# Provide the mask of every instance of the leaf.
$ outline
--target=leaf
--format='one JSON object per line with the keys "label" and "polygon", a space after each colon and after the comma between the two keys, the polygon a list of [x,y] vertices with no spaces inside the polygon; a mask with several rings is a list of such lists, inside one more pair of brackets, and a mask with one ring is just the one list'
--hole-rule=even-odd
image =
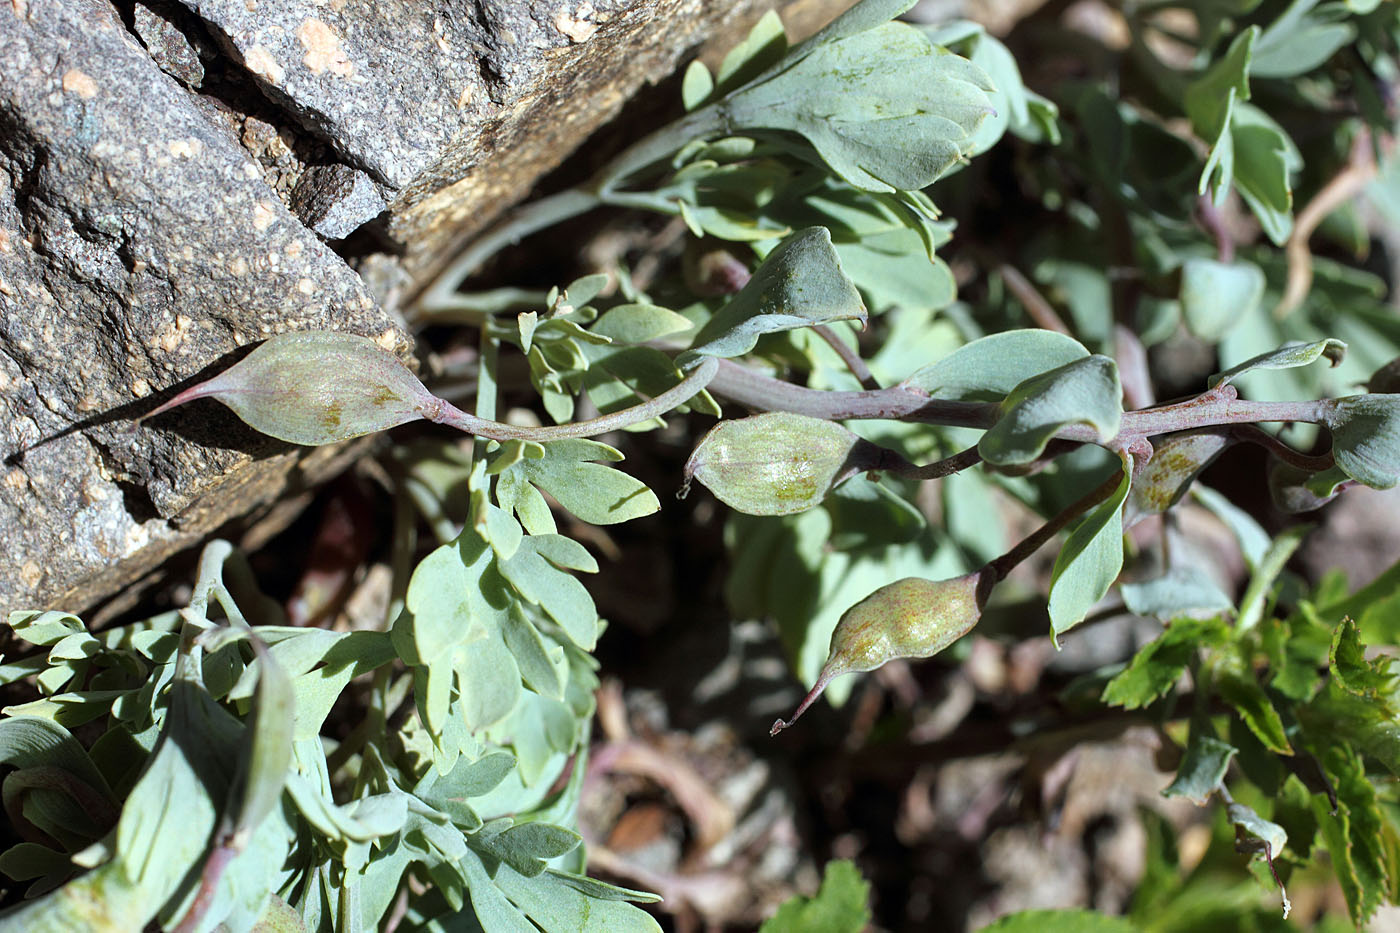
{"label": "leaf", "polygon": [[741,291],[713,316],[696,336],[690,351],[678,361],[684,366],[698,354],[723,357],[739,356],[752,350],[760,335],[839,320],[866,320],[866,310],[854,285],[842,271],[827,229],[812,226],[788,237],[767,256]]}
{"label": "leaf", "polygon": [[1364,763],[1356,752],[1344,746],[1334,744],[1323,754],[1322,765],[1336,787],[1337,813],[1318,817],[1325,842],[1336,863],[1334,867],[1347,901],[1350,915],[1358,926],[1363,925],[1386,900],[1395,866],[1384,850],[1384,831],[1387,821],[1381,810],[1376,787],[1368,777]]}
{"label": "leaf", "polygon": [[690,320],[675,312],[659,306],[647,304],[625,304],[613,308],[604,313],[590,329],[591,333],[607,337],[614,343],[629,344],[641,344],[648,341],[661,339],[688,330],[693,326]]}
{"label": "leaf", "polygon": [[521,461],[515,468],[532,483],[551,495],[566,509],[582,520],[595,524],[612,524],[651,514],[661,508],[658,499],[644,483],[627,474],[593,461],[615,461],[623,459],[621,453],[605,444],[585,439],[567,439],[544,443],[544,458]]}
{"label": "leaf", "polygon": [[243,421],[260,432],[291,443],[315,446],[339,442],[428,417],[440,404],[398,358],[368,338],[336,332],[308,331],[282,334],[268,339],[236,364],[211,379],[186,389],[142,418],[148,419],[197,398],[215,398],[233,410]]}
{"label": "leaf", "polygon": [[974,340],[935,363],[921,368],[906,379],[903,384],[924,390],[937,399],[1000,401],[1026,380],[1089,356],[1089,351],[1072,338],[1052,331],[1024,329],[1001,332]]}
{"label": "leaf", "polygon": [[1058,367],[1021,382],[1002,402],[1000,418],[984,435],[977,446],[982,457],[990,463],[1003,466],[1028,463],[1040,456],[1049,440],[1067,425],[1084,424],[1090,428],[1096,441],[1106,441],[1117,435],[1122,415],[1121,388],[1116,364],[1106,356],[1094,355]]}
{"label": "leaf", "polygon": [[1265,602],[1275,582],[1288,560],[1297,549],[1305,535],[1311,530],[1311,526],[1303,525],[1290,528],[1279,534],[1262,556],[1255,567],[1255,572],[1240,601],[1236,621],[1236,629],[1246,631],[1255,627],[1263,617]]}
{"label": "leaf", "polygon": [[107,782],[82,745],[62,726],[46,718],[19,715],[7,717],[0,721],[0,763],[19,769],[47,767],[60,769],[82,782],[115,808],[117,802]]}
{"label": "leaf", "polygon": [[251,640],[259,660],[258,684],[243,735],[223,822],[230,836],[228,844],[237,851],[245,848],[250,838],[281,800],[286,777],[292,758],[293,735],[296,724],[296,698],[291,680],[261,641],[255,638]]}
{"label": "leaf", "polygon": [[742,41],[730,49],[722,61],[714,82],[721,95],[747,82],[782,59],[788,49],[787,39],[782,22],[776,12],[769,10],[758,21]]}
{"label": "leaf", "polygon": [[746,418],[722,421],[703,437],[684,467],[685,482],[696,479],[730,507],[750,515],[783,515],[801,512],[819,505],[838,484],[859,472],[878,467],[881,450],[834,422],[787,412],[770,412]]}
{"label": "leaf", "polygon": [[1216,613],[1234,608],[1234,601],[1200,568],[1174,567],[1162,576],[1147,581],[1121,584],[1120,591],[1127,607],[1133,614],[1171,619],[1190,613]]}
{"label": "leaf", "polygon": [[1329,653],[1328,664],[1331,674],[1342,688],[1355,695],[1374,699],[1391,693],[1395,685],[1397,675],[1390,671],[1391,659],[1383,656],[1369,662],[1365,656],[1365,646],[1361,644],[1359,627],[1349,618],[1344,618],[1335,631]]}
{"label": "leaf", "polygon": [[1261,33],[1256,25],[1238,33],[1225,54],[1186,88],[1183,104],[1197,135],[1211,145],[1211,151],[1201,176],[1198,193],[1203,194],[1209,189],[1217,205],[1222,203],[1234,175],[1234,148],[1230,129],[1231,119],[1237,102],[1249,100],[1248,72],[1253,46]]}
{"label": "leaf", "polygon": [[6,623],[21,640],[42,647],[51,646],[72,635],[86,633],[86,628],[79,618],[68,613],[52,611],[43,612],[30,610],[11,612],[7,618]]}
{"label": "leaf", "polygon": [[715,86],[713,78],[708,68],[698,58],[691,61],[687,67],[683,77],[681,93],[683,105],[686,111],[693,110],[705,102],[710,96]]}
{"label": "leaf", "polygon": [[1400,395],[1361,395],[1329,401],[1325,408],[1325,422],[1333,434],[1333,453],[1337,466],[1353,479],[1374,488],[1389,489],[1400,483]]}
{"label": "leaf", "polygon": [[1125,454],[1122,459],[1122,478],[1116,490],[1075,527],[1056,559],[1051,575],[1049,603],[1052,637],[1058,644],[1058,636],[1083,620],[1093,606],[1108,592],[1122,568],[1123,556],[1122,508],[1131,484],[1131,457]]}
{"label": "leaf", "polygon": [[1180,679],[1190,662],[1204,650],[1215,648],[1225,643],[1227,635],[1224,623],[1218,618],[1204,620],[1180,619],[1173,621],[1157,639],[1137,651],[1127,668],[1108,682],[1102,695],[1102,702],[1132,710],[1146,706],[1171,690]]}
{"label": "leaf", "polygon": [[1211,388],[1217,388],[1230,383],[1242,375],[1257,370],[1270,370],[1294,368],[1307,365],[1321,358],[1326,358],[1332,366],[1338,365],[1345,355],[1348,346],[1340,340],[1329,338],[1308,343],[1293,343],[1249,359],[1211,377],[1209,384]]}
{"label": "leaf", "polygon": [[980,933],[1134,933],[1138,928],[1126,919],[1083,909],[1036,909],[1022,911],[1005,916],[981,929]]}
{"label": "leaf", "polygon": [[1165,797],[1185,797],[1200,806],[1204,806],[1220,786],[1231,760],[1237,753],[1237,749],[1215,737],[1193,724],[1191,735],[1183,758],[1173,782],[1162,792]]}
{"label": "leaf", "polygon": [[794,896],[780,905],[777,912],[762,924],[759,933],[858,933],[865,929],[871,918],[869,907],[870,888],[853,863],[847,860],[834,860],[827,863],[819,891],[811,898]]}
{"label": "leaf", "polygon": [[524,599],[539,606],[552,617],[579,648],[590,652],[595,646],[598,633],[598,616],[593,600],[581,583],[569,574],[557,568],[540,553],[540,546],[534,535],[525,539],[513,557],[499,563],[501,573]]}
{"label": "leaf", "polygon": [[408,664],[423,664],[449,653],[453,647],[469,639],[483,637],[483,629],[473,625],[472,594],[480,592],[480,575],[491,559],[491,552],[477,535],[467,532],[452,543],[440,546],[421,561],[410,579],[404,610],[393,626],[392,633],[395,647]]}
{"label": "leaf", "polygon": [[1231,133],[1235,152],[1234,179],[1237,190],[1259,220],[1265,232],[1275,245],[1284,245],[1293,229],[1290,174],[1302,168],[1302,160],[1291,140],[1279,125],[1260,109],[1240,103],[1236,107],[1232,118]]}
{"label": "leaf", "polygon": [[725,102],[733,129],[744,132],[760,129],[794,132],[804,137],[833,172],[852,185],[869,191],[916,190],[928,186],[971,150],[971,134],[992,111],[989,78],[971,62],[933,45],[917,29],[901,23],[886,23],[855,34],[798,47],[806,52],[731,95]]}
{"label": "leaf", "polygon": [[1180,302],[1187,325],[1196,336],[1209,341],[1217,340],[1243,317],[1258,308],[1264,294],[1265,276],[1258,266],[1245,261],[1228,263],[1206,258],[1191,258],[1182,265]]}
{"label": "leaf", "polygon": [[583,840],[577,833],[563,827],[542,823],[522,823],[497,834],[478,833],[471,842],[472,847],[502,861],[526,877],[536,877],[545,871],[547,861],[564,855],[578,847]]}
{"label": "leaf", "polygon": [[494,878],[495,884],[515,906],[547,933],[660,933],[660,926],[650,915],[625,901],[593,899],[548,871],[532,879],[519,874],[509,864],[500,864]]}
{"label": "leaf", "polygon": [[1251,515],[1232,503],[1216,490],[1201,484],[1196,484],[1191,487],[1192,496],[1210,511],[1228,527],[1239,542],[1247,567],[1254,572],[1261,565],[1272,543],[1272,538]]}
{"label": "leaf", "polygon": [[1315,8],[1318,0],[1294,0],[1287,10],[1264,31],[1255,44],[1250,73],[1263,78],[1290,78],[1315,69],[1356,37],[1356,30],[1351,24],[1338,21],[1344,14],[1334,8],[1326,11]]}

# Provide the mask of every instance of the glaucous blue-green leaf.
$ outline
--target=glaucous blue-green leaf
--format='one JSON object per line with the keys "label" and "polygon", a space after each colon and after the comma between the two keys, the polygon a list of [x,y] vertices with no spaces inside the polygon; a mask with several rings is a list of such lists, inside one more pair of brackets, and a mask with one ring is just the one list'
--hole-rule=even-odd
{"label": "glaucous blue-green leaf", "polygon": [[628,344],[639,344],[664,338],[690,329],[692,325],[689,319],[669,309],[655,305],[634,303],[617,306],[605,312],[590,328],[590,332],[610,338],[613,343]]}
{"label": "glaucous blue-green leaf", "polygon": [[726,54],[720,65],[714,80],[715,88],[722,94],[745,83],[779,62],[788,50],[787,37],[781,20],[776,12],[770,10],[761,17],[745,38]]}
{"label": "glaucous blue-green leaf", "polygon": [[1231,120],[1231,134],[1234,151],[1234,177],[1235,187],[1256,216],[1268,238],[1281,247],[1287,240],[1293,227],[1291,174],[1302,168],[1302,160],[1295,145],[1282,128],[1262,110],[1249,104],[1236,104]]}
{"label": "glaucous blue-green leaf", "polygon": [[828,230],[813,226],[790,236],[767,256],[741,291],[712,317],[696,336],[688,357],[698,354],[725,357],[739,356],[752,350],[760,335],[839,320],[864,320],[867,313],[858,291],[842,271]]}
{"label": "glaucous blue-green leaf", "polygon": [[1232,800],[1227,805],[1227,816],[1235,827],[1254,839],[1262,846],[1264,851],[1269,858],[1276,857],[1287,843],[1287,834],[1282,827],[1261,817],[1251,808]]}
{"label": "glaucous blue-green leaf", "polygon": [[53,611],[39,611],[28,610],[9,613],[6,623],[18,638],[33,645],[44,647],[51,646],[72,635],[86,633],[86,628],[79,618],[68,613]]}
{"label": "glaucous blue-green leaf", "polygon": [[1209,649],[1223,643],[1227,637],[1226,625],[1218,618],[1208,619],[1177,619],[1171,622],[1160,637],[1135,653],[1127,668],[1111,679],[1105,687],[1102,697],[1104,703],[1129,709],[1141,708],[1163,696],[1175,686],[1188,665],[1204,649]]}
{"label": "glaucous blue-green leaf", "polygon": [[905,379],[905,384],[924,390],[933,398],[969,400],[1000,401],[1024,381],[1052,369],[1089,357],[1089,351],[1073,338],[1055,332],[1036,329],[1004,331],[974,340],[934,363],[920,369]]}
{"label": "glaucous blue-green leaf", "polygon": [[908,228],[871,236],[854,243],[838,243],[835,247],[845,272],[863,291],[876,312],[894,307],[943,309],[956,298],[956,284],[950,269],[942,259],[928,257],[916,232]]}
{"label": "glaucous blue-green leaf", "polygon": [[1122,508],[1131,484],[1131,457],[1124,454],[1121,481],[1115,491],[1076,525],[1055,561],[1050,582],[1049,611],[1053,639],[1081,622],[1093,606],[1108,592],[1122,568],[1123,556]]}
{"label": "glaucous blue-green leaf", "polygon": [[785,515],[804,511],[820,504],[835,486],[856,473],[878,466],[881,450],[834,422],[787,412],[769,412],[747,418],[722,421],[703,437],[683,469],[686,480],[696,479],[730,507],[750,515]]}
{"label": "glaucous blue-green leaf", "polygon": [[1240,320],[1241,316],[1252,312],[1262,300],[1265,283],[1264,273],[1255,264],[1241,260],[1227,263],[1208,258],[1195,257],[1187,260],[1182,266],[1180,300],[1185,320],[1192,333],[1205,340],[1215,341]]}
{"label": "glaucous blue-green leaf", "polygon": [[1118,433],[1122,415],[1122,392],[1116,364],[1107,357],[1096,354],[1055,368],[1021,382],[1001,403],[1001,418],[982,436],[978,449],[985,460],[996,465],[1026,464],[1036,459],[1059,430],[1068,425],[1082,424],[1091,427],[1097,440],[1106,441]]}
{"label": "glaucous blue-green leaf", "polygon": [[1186,750],[1174,781],[1162,792],[1166,796],[1180,796],[1188,798],[1199,806],[1204,806],[1223,780],[1230,761],[1238,753],[1237,749],[1209,734],[1197,724],[1193,724]]}
{"label": "glaucous blue-green leaf", "polygon": [[469,731],[478,732],[487,729],[507,716],[514,707],[521,693],[521,675],[514,656],[504,643],[500,634],[496,633],[490,637],[455,648],[454,668],[461,709]]}
{"label": "glaucous blue-green leaf", "polygon": [[1376,698],[1390,694],[1395,687],[1397,674],[1390,670],[1392,660],[1384,655],[1371,661],[1366,658],[1365,646],[1361,643],[1359,626],[1349,618],[1345,618],[1336,628],[1329,653],[1329,669],[1336,682],[1349,692],[1363,697]]}
{"label": "glaucous blue-green leaf", "polygon": [[586,652],[595,648],[598,631],[598,616],[593,600],[581,583],[568,573],[560,569],[543,554],[536,535],[525,538],[513,558],[499,563],[500,571],[520,595],[530,602],[538,605],[555,620],[574,643]]}
{"label": "glaucous blue-green leaf", "polygon": [[1338,467],[1354,480],[1377,489],[1388,489],[1400,482],[1400,394],[1352,396],[1327,403],[1325,417],[1333,436],[1333,455]]}
{"label": "glaucous blue-green leaf", "polygon": [[222,821],[230,836],[227,844],[237,849],[245,848],[250,838],[281,800],[285,779],[292,759],[297,700],[291,679],[259,639],[252,640],[259,662],[258,680],[248,720],[245,726],[227,806]]}
{"label": "glaucous blue-green leaf", "polygon": [[1234,148],[1230,128],[1232,115],[1238,102],[1249,100],[1248,72],[1253,46],[1261,31],[1255,25],[1238,34],[1225,54],[1202,75],[1188,85],[1184,97],[1184,107],[1197,135],[1212,147],[1200,180],[1198,193],[1204,194],[1209,190],[1216,203],[1222,203],[1234,174]]}
{"label": "glaucous blue-green leaf", "polygon": [[1120,588],[1126,606],[1133,614],[1169,619],[1188,614],[1211,613],[1234,608],[1234,602],[1203,570],[1178,567],[1159,577],[1140,582],[1122,584]]}
{"label": "glaucous blue-green leaf", "polygon": [[64,727],[46,718],[20,715],[6,717],[0,721],[0,763],[20,770],[39,767],[52,767],[59,768],[81,781],[105,802],[115,808],[116,801],[108,784],[83,747]]}
{"label": "glaucous blue-green leaf", "polygon": [[928,186],[970,151],[972,133],[993,110],[988,94],[992,86],[985,73],[969,61],[936,46],[914,27],[899,23],[886,23],[841,39],[816,43],[793,63],[780,66],[734,94],[725,103],[732,126],[741,131],[761,129],[793,132],[805,137],[832,171],[854,186],[872,191],[915,190]]}
{"label": "glaucous blue-green leaf", "polygon": [[1230,383],[1240,376],[1255,370],[1286,369],[1308,365],[1321,358],[1326,358],[1333,367],[1342,361],[1348,346],[1340,340],[1328,338],[1308,343],[1290,344],[1254,357],[1212,376],[1209,382],[1211,388],[1217,388]]}
{"label": "glaucous blue-green leaf", "polygon": [[458,540],[435,549],[419,563],[410,580],[404,611],[395,622],[392,631],[395,647],[408,664],[425,664],[450,652],[453,647],[469,639],[484,637],[485,631],[479,624],[473,625],[472,594],[477,594],[476,602],[481,602],[479,577],[491,560],[491,551],[475,533],[466,532]]}
{"label": "glaucous blue-green leaf", "polygon": [[547,861],[566,854],[579,846],[583,840],[576,832],[560,826],[534,822],[518,824],[496,834],[478,833],[470,844],[479,851],[487,853],[505,863],[526,877],[536,877],[544,872]]}
{"label": "glaucous blue-green leaf", "polygon": [[508,864],[501,863],[494,877],[495,884],[515,907],[546,933],[660,933],[660,926],[648,913],[624,901],[594,899],[547,871],[531,879],[519,873]]}
{"label": "glaucous blue-green leaf", "polygon": [[1254,566],[1254,572],[1240,600],[1236,623],[1237,629],[1246,630],[1253,628],[1262,620],[1268,596],[1275,582],[1311,527],[1307,525],[1296,525],[1285,530],[1275,537]]}
{"label": "glaucous blue-green leaf", "polygon": [[623,454],[608,445],[580,438],[552,441],[545,444],[545,457],[523,460],[514,468],[532,483],[555,498],[563,507],[582,520],[595,524],[611,524],[650,514],[660,509],[659,501],[646,485],[627,474],[594,461],[619,461]]}
{"label": "glaucous blue-green leaf", "polygon": [[820,888],[814,897],[793,896],[778,907],[778,911],[761,925],[760,933],[861,933],[870,921],[869,884],[861,876],[854,863],[848,860],[834,860],[827,863]]}
{"label": "glaucous blue-green leaf", "polygon": [[1355,26],[1344,21],[1349,11],[1336,4],[1326,4],[1320,7],[1317,0],[1294,0],[1283,14],[1266,28],[1255,44],[1250,70],[1253,75],[1263,78],[1290,78],[1310,71],[1322,64],[1356,36]]}

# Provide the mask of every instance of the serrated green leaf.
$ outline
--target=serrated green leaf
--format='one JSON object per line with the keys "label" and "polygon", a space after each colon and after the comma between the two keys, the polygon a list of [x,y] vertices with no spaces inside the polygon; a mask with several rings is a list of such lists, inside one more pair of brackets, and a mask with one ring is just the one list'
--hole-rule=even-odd
{"label": "serrated green leaf", "polygon": [[1182,762],[1172,783],[1161,792],[1166,797],[1181,796],[1191,800],[1199,806],[1205,805],[1221,784],[1231,759],[1237,754],[1237,749],[1209,734],[1198,724],[1193,724],[1192,730]]}
{"label": "serrated green leaf", "polygon": [[1103,702],[1126,709],[1139,709],[1164,695],[1177,684],[1186,668],[1201,650],[1214,648],[1225,642],[1225,623],[1218,619],[1175,619],[1155,641],[1140,649],[1126,669],[1103,688]]}
{"label": "serrated green leaf", "polygon": [[794,896],[779,906],[777,913],[763,923],[759,933],[860,933],[870,921],[869,899],[870,888],[853,863],[847,860],[833,860],[826,865],[820,890],[812,898]]}
{"label": "serrated green leaf", "polygon": [[1211,377],[1209,384],[1211,388],[1217,388],[1230,383],[1241,375],[1257,370],[1286,369],[1308,365],[1320,358],[1326,358],[1333,367],[1341,363],[1348,346],[1340,340],[1328,338],[1308,343],[1293,343],[1249,359]]}
{"label": "serrated green leaf", "polygon": [[1396,676],[1390,669],[1392,659],[1382,656],[1373,661],[1367,661],[1365,654],[1365,646],[1361,644],[1359,626],[1349,618],[1344,618],[1335,631],[1328,656],[1328,667],[1336,682],[1349,692],[1362,697],[1376,698],[1390,693],[1395,684]]}
{"label": "serrated green leaf", "polygon": [[724,357],[739,356],[752,350],[760,335],[839,320],[864,320],[867,312],[854,285],[843,273],[828,230],[812,226],[788,237],[767,256],[741,291],[713,316],[696,336],[689,352],[681,359],[682,365],[697,354]]}
{"label": "serrated green leaf", "polygon": [[1058,367],[1023,381],[1002,401],[1002,416],[983,436],[978,445],[982,457],[990,463],[1004,466],[1031,462],[1040,455],[1051,438],[1066,425],[1084,424],[1092,428],[1097,439],[1104,442],[1118,433],[1122,415],[1122,392],[1116,364],[1106,356],[1094,355]]}
{"label": "serrated green leaf", "polygon": [[1053,639],[1081,622],[1093,606],[1109,591],[1122,567],[1123,553],[1122,507],[1131,485],[1131,457],[1124,454],[1121,480],[1115,492],[1076,525],[1056,559],[1050,581],[1049,612]]}
{"label": "serrated green leaf", "polygon": [[1212,666],[1213,684],[1221,699],[1230,704],[1258,739],[1270,750],[1280,754],[1291,755],[1293,751],[1279,714],[1248,664],[1248,660],[1238,650],[1234,652],[1220,651],[1214,656]]}

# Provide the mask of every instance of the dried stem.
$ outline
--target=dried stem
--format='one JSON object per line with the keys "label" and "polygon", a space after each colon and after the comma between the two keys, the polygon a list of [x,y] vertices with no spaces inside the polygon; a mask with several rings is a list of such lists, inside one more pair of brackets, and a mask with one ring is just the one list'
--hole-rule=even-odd
{"label": "dried stem", "polygon": [[1297,215],[1292,232],[1285,247],[1288,267],[1285,291],[1273,313],[1276,319],[1282,319],[1294,311],[1308,295],[1313,279],[1313,262],[1308,243],[1313,233],[1328,215],[1362,192],[1377,174],[1377,166],[1372,149],[1370,132],[1363,127],[1354,139],[1348,162],[1313,198]]}
{"label": "dried stem", "polygon": [[1032,320],[1039,328],[1071,336],[1071,331],[1059,316],[1050,303],[1041,295],[1032,282],[1017,269],[1010,264],[1002,263],[997,270],[1005,282],[1007,287],[1021,303]]}

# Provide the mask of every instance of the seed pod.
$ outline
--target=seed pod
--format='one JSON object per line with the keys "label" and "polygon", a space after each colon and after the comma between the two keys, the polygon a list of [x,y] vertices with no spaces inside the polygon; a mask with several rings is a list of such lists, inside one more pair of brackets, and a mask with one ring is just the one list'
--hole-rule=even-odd
{"label": "seed pod", "polygon": [[834,487],[857,472],[892,465],[885,462],[888,453],[833,422],[786,412],[770,412],[747,418],[722,422],[705,435],[687,462],[684,480],[697,479],[730,507],[750,515],[785,515],[805,511],[818,505]]}
{"label": "seed pod", "polygon": [[399,359],[366,337],[336,332],[311,331],[280,334],[267,340],[239,362],[213,378],[186,389],[142,418],[148,418],[195,399],[209,397],[224,403],[252,428],[278,439],[309,446],[331,444],[432,416],[441,404]]}
{"label": "seed pod", "polygon": [[984,570],[948,580],[932,581],[920,578],[905,578],[883,586],[846,611],[833,631],[828,658],[812,690],[807,694],[790,720],[777,720],[770,731],[773,736],[794,723],[838,675],[875,670],[894,658],[923,658],[938,653],[971,630],[978,621],[995,576]]}

